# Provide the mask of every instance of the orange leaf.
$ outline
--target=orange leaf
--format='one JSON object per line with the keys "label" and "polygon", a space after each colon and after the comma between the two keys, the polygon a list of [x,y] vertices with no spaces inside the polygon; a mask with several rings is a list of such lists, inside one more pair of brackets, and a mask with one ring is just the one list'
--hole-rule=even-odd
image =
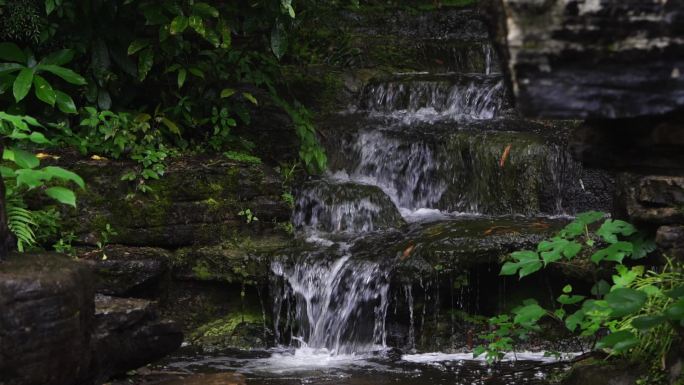
{"label": "orange leaf", "polygon": [[499,161],[499,165],[502,169],[505,165],[507,159],[508,159],[512,145],[510,143],[505,149]]}

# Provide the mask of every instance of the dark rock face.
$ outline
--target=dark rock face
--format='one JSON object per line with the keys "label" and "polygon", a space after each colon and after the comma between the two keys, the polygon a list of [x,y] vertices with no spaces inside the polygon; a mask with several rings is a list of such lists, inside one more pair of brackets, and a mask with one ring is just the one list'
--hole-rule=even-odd
{"label": "dark rock face", "polygon": [[522,112],[529,116],[552,118],[616,118],[663,114],[684,106],[684,9],[679,1],[643,1],[553,0],[547,1],[525,0],[492,0],[496,40],[503,57],[508,63],[504,66]]}
{"label": "dark rock face", "polygon": [[114,375],[124,373],[129,370],[143,366],[148,363],[159,359],[180,347],[184,336],[173,322],[158,319],[157,311],[155,303],[147,300],[117,298],[98,295],[95,299],[96,308],[95,315],[95,327],[92,344],[94,351],[94,357],[92,371],[95,375],[94,383],[99,383]]}
{"label": "dark rock face", "polygon": [[86,375],[90,361],[91,329],[93,325],[93,279],[86,267],[55,254],[37,255],[15,255],[7,263],[0,264],[0,385],[44,385],[70,385],[78,382]]}
{"label": "dark rock face", "polygon": [[661,175],[643,175],[628,173],[623,173],[618,178],[618,190],[620,194],[619,201],[622,205],[621,210],[631,221],[642,224],[657,225],[668,225],[684,223],[684,177]]}
{"label": "dark rock face", "polygon": [[[68,166],[88,181],[88,189],[80,194],[78,213],[68,212],[66,227],[74,230],[82,243],[93,245],[102,240],[101,234],[108,224],[117,233],[110,236],[111,243],[133,246],[144,246],[174,248],[199,244],[217,244],[235,234],[260,234],[274,231],[274,222],[289,220],[290,210],[281,197],[282,191],[281,179],[273,169],[262,165],[236,162],[220,157],[211,158],[190,157],[175,160],[169,164],[163,179],[148,182],[148,186],[153,189],[152,193],[129,195],[136,187],[121,180],[121,176],[135,166],[131,163],[107,161],[79,161]],[[237,213],[248,208],[259,218],[259,222],[247,224]]]}
{"label": "dark rock face", "polygon": [[107,246],[103,251],[98,250],[85,252],[80,255],[81,260],[91,266],[96,277],[95,289],[97,293],[114,296],[125,297],[155,298],[164,297],[164,290],[168,287],[170,276],[170,253],[163,249],[144,247]]}
{"label": "dark rock face", "polygon": [[613,364],[591,361],[588,363],[577,365],[571,370],[569,374],[562,382],[563,385],[634,385],[639,377],[638,369],[627,363],[623,363]]}

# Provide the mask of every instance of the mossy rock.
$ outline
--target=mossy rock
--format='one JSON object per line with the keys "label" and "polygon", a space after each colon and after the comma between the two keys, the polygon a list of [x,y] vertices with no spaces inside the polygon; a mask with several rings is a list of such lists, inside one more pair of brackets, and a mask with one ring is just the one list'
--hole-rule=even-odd
{"label": "mossy rock", "polygon": [[190,343],[201,348],[206,351],[212,351],[233,348],[248,350],[259,348],[265,348],[268,344],[266,340],[268,336],[267,332],[264,327],[264,320],[262,314],[247,312],[237,312],[207,323],[196,329],[190,336]]}

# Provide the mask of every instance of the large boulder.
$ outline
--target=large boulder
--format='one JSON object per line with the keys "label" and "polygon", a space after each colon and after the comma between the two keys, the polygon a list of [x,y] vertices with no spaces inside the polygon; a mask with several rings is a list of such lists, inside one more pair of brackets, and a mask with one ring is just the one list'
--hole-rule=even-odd
{"label": "large boulder", "polygon": [[684,7],[680,1],[564,0],[489,0],[495,36],[508,78],[517,97],[518,106],[525,115],[552,118],[616,118],[663,114],[684,106]]}
{"label": "large boulder", "polygon": [[95,299],[96,308],[95,315],[95,325],[92,344],[94,352],[92,371],[95,383],[100,383],[113,375],[121,374],[159,359],[179,348],[183,340],[183,334],[175,323],[159,319],[155,303],[147,300],[119,298],[97,295]]}
{"label": "large boulder", "polygon": [[0,265],[0,385],[71,385],[79,382],[87,374],[91,358],[90,354],[91,332],[94,323],[93,280],[89,270],[84,266],[60,255],[52,254],[28,255],[14,255],[10,260]]}

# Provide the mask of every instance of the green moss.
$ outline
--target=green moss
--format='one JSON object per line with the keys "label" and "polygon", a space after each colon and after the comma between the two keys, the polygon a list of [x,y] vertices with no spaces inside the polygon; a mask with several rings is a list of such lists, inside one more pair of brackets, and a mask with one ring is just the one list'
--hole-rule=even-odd
{"label": "green moss", "polygon": [[206,350],[233,348],[248,349],[264,347],[265,343],[263,340],[263,315],[252,311],[234,312],[226,316],[207,323],[201,326],[191,333],[190,340],[192,344],[203,347]]}

